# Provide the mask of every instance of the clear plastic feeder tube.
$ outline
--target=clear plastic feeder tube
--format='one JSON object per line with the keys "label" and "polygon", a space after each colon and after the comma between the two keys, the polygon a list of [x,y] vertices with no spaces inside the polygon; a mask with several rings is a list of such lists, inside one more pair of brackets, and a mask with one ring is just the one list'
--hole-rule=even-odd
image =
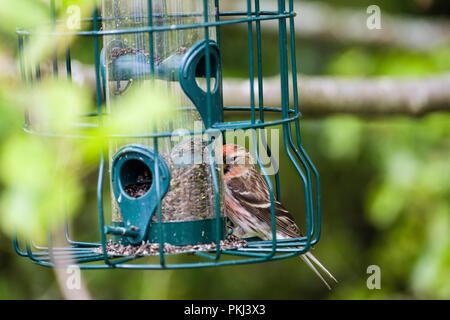
{"label": "clear plastic feeder tube", "polygon": [[[112,114],[121,107],[121,99],[142,82],[155,81],[164,86],[179,112],[171,120],[164,123],[158,123],[157,130],[161,132],[171,132],[178,129],[191,131],[205,128],[200,114],[192,101],[184,92],[177,78],[177,64],[191,47],[205,38],[205,30],[202,26],[184,29],[174,29],[167,31],[135,32],[105,35],[102,54],[104,74],[107,112]],[[201,138],[191,136],[175,142],[170,138],[158,138],[158,153],[167,163],[171,176],[169,189],[161,202],[163,221],[189,221],[216,217],[215,195],[208,158],[201,163],[186,164],[186,161],[177,161],[187,153],[194,154],[205,154],[206,141]],[[151,26],[171,26],[201,24],[205,22],[204,7],[204,0],[103,0],[102,9],[103,30],[134,30]],[[146,194],[152,182],[151,171],[136,162],[128,167],[138,171],[135,175],[136,184],[124,186],[129,196],[137,199]],[[153,139],[129,140],[115,140],[110,143],[109,159],[110,169],[116,152],[125,145],[138,144],[153,151]],[[123,220],[118,200],[111,191],[113,213],[111,221],[119,223]],[[208,0],[208,13],[209,21],[214,21],[216,10],[213,0]],[[209,40],[216,40],[216,28],[209,28]],[[222,171],[216,170],[221,187]],[[155,127],[149,124],[148,133],[154,133]],[[152,220],[158,221],[155,213]],[[148,6],[149,2],[152,6],[150,13]],[[215,80],[211,77],[211,88]]]}

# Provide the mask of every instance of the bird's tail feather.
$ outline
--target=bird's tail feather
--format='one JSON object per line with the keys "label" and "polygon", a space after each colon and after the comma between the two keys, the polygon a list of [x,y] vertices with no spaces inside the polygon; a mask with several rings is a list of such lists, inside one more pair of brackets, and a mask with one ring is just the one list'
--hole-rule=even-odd
{"label": "bird's tail feather", "polygon": [[314,262],[326,275],[332,279],[337,283],[338,282],[332,274],[319,262],[317,258],[316,258],[309,252],[299,256],[302,258],[302,259],[308,266],[322,281],[327,287],[330,291],[332,289],[331,288],[327,281],[323,278],[322,274],[318,271],[316,267],[312,262]]}
{"label": "bird's tail feather", "polygon": [[320,262],[311,252],[307,252],[306,254],[308,257],[310,259],[326,274],[333,280],[337,283],[338,283],[338,280],[323,266]]}

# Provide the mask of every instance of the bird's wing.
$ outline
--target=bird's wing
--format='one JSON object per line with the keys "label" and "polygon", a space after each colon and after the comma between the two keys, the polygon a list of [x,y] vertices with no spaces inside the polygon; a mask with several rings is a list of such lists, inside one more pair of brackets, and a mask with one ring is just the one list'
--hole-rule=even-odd
{"label": "bird's wing", "polygon": [[[230,178],[227,182],[228,189],[236,201],[246,210],[255,216],[257,219],[271,227],[271,209],[270,194],[267,186],[261,175],[256,172],[258,174],[251,174],[252,180],[246,179],[242,179],[242,177]],[[300,237],[302,235],[291,214],[284,208],[280,202],[274,201],[275,216],[277,232],[289,237]]]}

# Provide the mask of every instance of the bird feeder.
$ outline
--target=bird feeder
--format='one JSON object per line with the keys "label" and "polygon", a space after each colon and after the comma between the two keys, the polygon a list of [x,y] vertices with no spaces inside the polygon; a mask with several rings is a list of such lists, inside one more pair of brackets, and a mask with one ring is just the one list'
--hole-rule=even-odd
{"label": "bird feeder", "polygon": [[[163,84],[173,98],[174,108],[179,112],[169,121],[149,126],[148,131],[138,135],[111,135],[105,137],[108,154],[100,158],[97,191],[98,215],[100,227],[98,241],[86,242],[72,240],[66,229],[67,247],[60,248],[57,255],[50,242],[47,246],[38,246],[30,239],[13,239],[16,252],[41,265],[50,266],[66,261],[68,256],[84,269],[125,268],[150,269],[203,267],[260,262],[291,257],[305,253],[319,240],[321,219],[319,178],[318,173],[301,143],[294,28],[295,13],[293,1],[274,0],[275,8],[262,9],[258,0],[242,1],[243,10],[222,12],[219,0],[103,0],[100,7],[95,9],[92,18],[82,22],[92,25],[92,29],[62,33],[50,32],[48,37],[61,37],[68,35],[87,37],[93,41],[96,76],[97,111],[89,115],[91,119],[97,119],[100,127],[102,114],[113,114],[121,108],[121,101],[135,87],[147,82]],[[211,144],[213,132],[224,134],[238,130],[263,132],[262,140],[266,140],[265,131],[276,126],[282,126],[282,144],[280,152],[284,152],[297,172],[302,188],[298,191],[304,198],[305,236],[285,240],[231,239],[227,234],[222,185],[223,168]],[[235,50],[231,47],[222,48],[220,38],[222,29],[232,25],[245,27],[238,30],[247,34],[248,50],[242,56],[248,60],[250,101],[246,106],[223,106],[222,57],[224,50]],[[278,43],[273,45],[279,57],[281,95],[279,106],[265,106],[264,101],[263,65],[274,61],[263,61],[261,27],[266,22],[278,30]],[[254,143],[256,164],[264,178],[271,194],[271,208],[281,197],[280,177],[281,167],[272,177],[267,174],[260,158],[261,148],[269,156],[271,164],[277,167],[268,145],[261,147]],[[31,67],[21,54],[23,80],[27,83],[37,81],[39,66]],[[195,263],[166,263],[167,255],[192,253],[199,258]],[[34,31],[18,29],[19,51],[23,52],[29,38],[35,35]],[[187,128],[188,133],[178,144],[170,140],[174,128]],[[27,133],[48,136],[48,132],[28,121],[25,126]],[[227,113],[244,113],[246,121],[225,121]],[[138,257],[147,256],[159,256],[159,262],[152,264],[141,263]],[[68,77],[71,73],[70,46],[68,47],[65,62]],[[111,211],[106,213],[102,204],[106,201],[111,202]],[[50,17],[55,17],[55,1],[51,0]],[[56,77],[59,62],[56,54],[53,63]],[[268,114],[280,115],[274,120],[267,121]],[[109,191],[105,192],[104,179],[109,179]],[[55,27],[59,22],[53,19],[52,23]],[[118,252],[117,247],[129,249]],[[289,106],[293,96],[293,109]]]}

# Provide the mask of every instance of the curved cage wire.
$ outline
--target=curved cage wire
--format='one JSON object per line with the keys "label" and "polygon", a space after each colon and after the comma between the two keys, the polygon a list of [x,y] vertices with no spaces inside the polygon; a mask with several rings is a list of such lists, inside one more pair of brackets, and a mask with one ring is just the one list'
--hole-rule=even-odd
{"label": "curved cage wire", "polygon": [[[264,262],[287,258],[305,253],[320,240],[321,228],[320,184],[319,174],[301,143],[299,99],[297,88],[297,74],[294,26],[295,13],[293,0],[276,0],[277,10],[261,10],[259,0],[245,0],[246,10],[230,12],[220,11],[219,0],[213,1],[213,12],[210,7],[212,1],[202,0],[203,12],[192,13],[204,21],[197,23],[166,25],[153,25],[158,14],[152,12],[152,0],[148,0],[147,26],[114,30],[101,30],[102,22],[109,17],[99,15],[99,9],[94,10],[92,17],[82,21],[93,26],[91,30],[64,32],[51,31],[44,34],[49,37],[81,36],[90,38],[94,44],[92,53],[95,63],[95,78],[97,110],[80,117],[89,120],[78,124],[85,130],[72,135],[39,130],[26,118],[24,129],[27,133],[39,136],[90,139],[89,128],[102,126],[102,117],[109,115],[103,106],[105,99],[105,71],[102,65],[102,41],[105,36],[148,34],[150,75],[155,75],[155,58],[153,49],[158,34],[169,31],[195,29],[204,30],[204,41],[208,42],[212,33],[219,51],[234,49],[221,47],[221,28],[233,24],[242,24],[247,26],[250,99],[248,106],[220,106],[221,115],[212,115],[213,105],[211,70],[214,66],[211,60],[213,47],[204,44],[204,76],[206,81],[204,129],[189,131],[188,135],[206,134],[212,137],[214,132],[224,133],[237,130],[259,130],[263,132],[261,139],[266,140],[266,129],[282,126],[282,149],[295,169],[303,188],[299,192],[305,199],[305,213],[306,229],[305,236],[289,239],[277,240],[275,235],[272,240],[246,239],[245,246],[229,249],[223,248],[219,231],[225,227],[222,212],[220,178],[217,173],[218,165],[212,147],[208,148],[210,172],[214,195],[214,223],[215,233],[214,246],[206,250],[193,249],[172,253],[165,252],[160,196],[153,213],[159,223],[153,227],[159,235],[157,242],[159,246],[153,256],[157,261],[153,263],[142,262],[144,255],[115,255],[108,252],[107,243],[116,236],[134,237],[136,232],[131,228],[121,225],[108,225],[104,210],[105,193],[104,186],[108,160],[102,148],[98,169],[97,198],[99,229],[98,238],[91,242],[76,241],[70,237],[67,222],[64,228],[67,245],[60,247],[53,246],[50,237],[47,245],[39,246],[30,239],[13,238],[14,248],[19,255],[29,258],[39,265],[51,267],[60,264],[76,262],[81,269],[103,269],[110,268],[143,269],[194,268]],[[261,23],[277,21],[281,95],[280,107],[264,106],[264,90]],[[170,131],[154,131],[136,135],[111,134],[105,137],[105,147],[112,141],[136,139],[151,141],[156,156],[153,174],[155,179],[158,196],[163,188],[158,157],[160,141],[175,134]],[[276,235],[275,214],[275,201],[281,198],[280,176],[278,172],[271,178],[267,173],[259,155],[256,131],[251,131],[257,165],[270,191],[271,207],[272,234]],[[39,80],[41,76],[40,65],[30,66],[23,52],[30,39],[40,31],[17,29],[22,80],[27,85]],[[196,257],[195,261],[169,263],[166,258],[177,254],[190,254]],[[65,76],[70,78],[72,73],[71,48],[67,46],[65,61]],[[227,122],[223,120],[231,112],[242,112],[249,120]],[[63,22],[55,20],[55,2],[51,0],[51,24],[55,25]],[[58,78],[58,59],[55,54],[53,61],[53,74]],[[269,114],[278,114],[280,119],[268,121],[264,118]],[[270,155],[270,148],[266,145],[266,152]],[[290,109],[290,96],[294,107]]]}

